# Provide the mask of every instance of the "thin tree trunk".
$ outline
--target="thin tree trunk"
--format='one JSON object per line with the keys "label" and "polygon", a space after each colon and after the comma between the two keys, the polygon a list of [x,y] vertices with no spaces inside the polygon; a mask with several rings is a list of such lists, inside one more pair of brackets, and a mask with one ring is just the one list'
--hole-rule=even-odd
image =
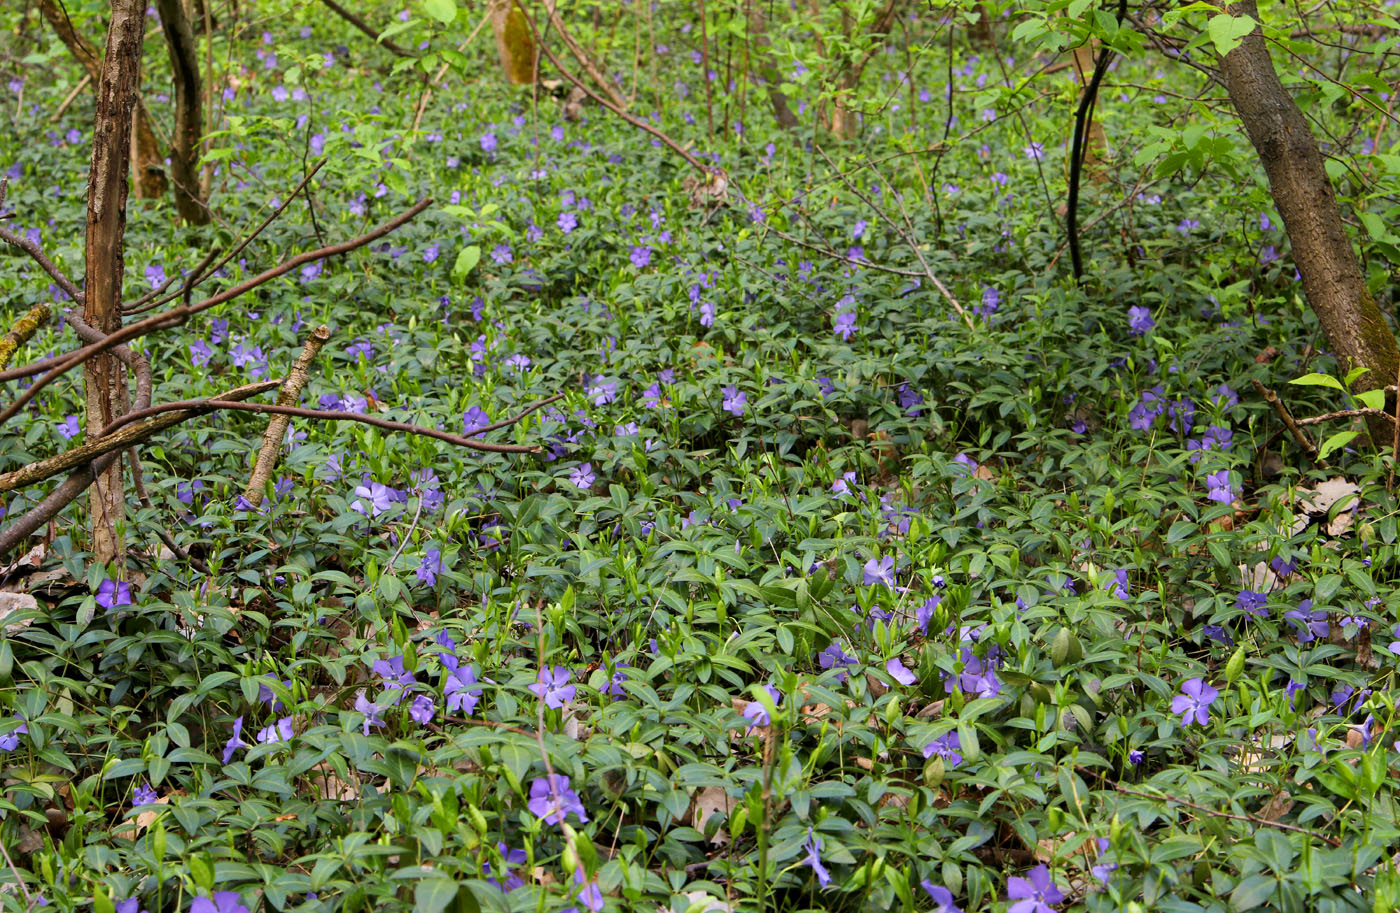
{"label": "thin tree trunk", "polygon": [[[1394,335],[1370,292],[1342,222],[1339,205],[1318,146],[1300,110],[1279,79],[1261,31],[1258,27],[1221,61],[1228,92],[1263,165],[1276,206],[1284,222],[1308,303],[1317,314],[1331,350],[1345,370],[1352,364],[1370,369],[1355,382],[1360,391],[1383,387],[1395,381],[1400,355]],[[1231,15],[1259,18],[1255,0],[1241,0],[1230,5]],[[1369,427],[1376,445],[1390,441],[1390,426],[1374,418]]]}
{"label": "thin tree trunk", "polygon": [[748,19],[748,33],[753,46],[753,54],[757,65],[754,69],[754,75],[763,84],[776,120],[780,127],[786,130],[796,129],[799,125],[798,119],[792,111],[786,96],[781,90],[782,77],[773,61],[767,33],[766,22],[760,3],[755,0],[749,0]]}
{"label": "thin tree trunk", "polygon": [[[124,236],[128,187],[128,160],[132,120],[138,101],[145,0],[113,0],[106,51],[101,67],[88,189],[84,306],[83,319],[99,332],[110,333],[121,327],[120,301],[124,268]],[[126,511],[120,458],[98,476],[89,492],[94,556],[99,563],[117,562],[117,573],[122,573],[124,549],[120,528]],[[125,367],[113,353],[104,353],[84,363],[87,435],[90,441],[125,411],[127,391]]]}
{"label": "thin tree trunk", "polygon": [[201,196],[201,178],[198,170],[199,148],[203,118],[203,102],[197,50],[192,28],[182,0],[155,0],[170,58],[174,83],[175,115],[171,155],[171,174],[175,187],[175,200],[180,216],[189,224],[202,225],[211,221],[207,204]]}
{"label": "thin tree trunk", "polygon": [[[150,125],[148,114],[139,100],[132,126],[132,139],[129,144],[132,157],[132,168],[136,177],[136,196],[140,198],[157,199],[164,196],[167,190],[167,181],[158,142]],[[84,36],[77,32],[63,7],[55,0],[38,0],[39,9],[70,53],[90,76],[92,89],[97,92],[101,77],[101,59],[96,49]]]}

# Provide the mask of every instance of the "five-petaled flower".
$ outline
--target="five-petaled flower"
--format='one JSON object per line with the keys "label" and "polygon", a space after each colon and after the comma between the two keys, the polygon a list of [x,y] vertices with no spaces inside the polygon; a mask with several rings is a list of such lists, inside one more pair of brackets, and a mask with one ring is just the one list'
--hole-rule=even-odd
{"label": "five-petaled flower", "polygon": [[1218,690],[1212,687],[1200,678],[1192,678],[1182,684],[1182,693],[1173,698],[1171,706],[1172,714],[1181,714],[1183,727],[1194,721],[1204,726],[1209,720],[1209,707],[1220,694]]}
{"label": "five-petaled flower", "polygon": [[528,809],[532,814],[550,824],[557,825],[563,823],[568,814],[572,812],[577,816],[580,822],[588,822],[588,816],[576,791],[570,789],[570,777],[556,773],[548,778],[538,778],[532,782],[529,793]]}
{"label": "five-petaled flower", "polygon": [[569,683],[571,676],[570,670],[562,666],[546,666],[539,671],[538,680],[528,688],[545,702],[546,706],[557,709],[575,697],[576,686]]}
{"label": "five-petaled flower", "polygon": [[735,385],[727,385],[722,388],[723,397],[722,408],[736,416],[743,416],[746,410],[747,394],[739,391]]}
{"label": "five-petaled flower", "polygon": [[1053,881],[1046,865],[1040,865],[1029,872],[1026,878],[1014,876],[1008,880],[1008,898],[1017,901],[1009,908],[1008,913],[1051,913],[1055,907],[1065,899],[1063,894]]}

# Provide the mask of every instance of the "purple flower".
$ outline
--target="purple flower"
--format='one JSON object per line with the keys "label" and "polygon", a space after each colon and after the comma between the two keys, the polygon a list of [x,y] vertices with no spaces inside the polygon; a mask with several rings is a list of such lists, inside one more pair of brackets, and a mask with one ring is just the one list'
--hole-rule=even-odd
{"label": "purple flower", "polygon": [[563,707],[566,702],[574,699],[576,692],[576,686],[569,683],[572,671],[562,666],[546,666],[539,671],[537,682],[528,688],[545,702],[546,706],[557,709]]}
{"label": "purple flower", "polygon": [[984,287],[981,298],[981,304],[973,307],[973,314],[989,319],[999,309],[1000,296],[999,291],[991,286]]}
{"label": "purple flower", "polygon": [[427,695],[420,694],[415,697],[410,706],[409,713],[410,717],[420,724],[427,724],[435,717],[435,704],[432,698]]}
{"label": "purple flower", "polygon": [[[599,913],[604,907],[604,899],[596,880],[588,878],[583,868],[579,867],[574,873],[574,881],[579,886],[578,900],[587,909],[593,913]],[[566,913],[570,910],[577,911],[577,907],[571,907],[563,913]]]}
{"label": "purple flower", "polygon": [[426,551],[416,571],[417,578],[429,587],[435,586],[438,578],[443,570],[442,557],[440,549],[429,547]]}
{"label": "purple flower", "polygon": [[1208,498],[1213,501],[1227,504],[1232,502],[1239,496],[1237,491],[1231,486],[1230,475],[1228,469],[1207,475]]}
{"label": "purple flower", "polygon": [[357,486],[355,493],[359,498],[350,504],[350,509],[372,518],[377,517],[386,512],[392,507],[395,499],[396,490],[380,483],[371,481],[368,485]]}
{"label": "purple flower", "polygon": [[150,264],[145,269],[145,277],[149,285],[154,289],[160,287],[166,282],[167,278],[161,264]]}
{"label": "purple flower", "polygon": [[[497,842],[497,848],[503,860],[505,877],[504,882],[497,881],[493,876],[485,879],[504,893],[509,893],[524,885],[524,881],[514,871],[515,866],[524,865],[528,859],[527,853],[522,849],[508,849],[505,843]],[[491,864],[488,860],[483,866],[488,876],[492,874]]]}
{"label": "purple flower", "polygon": [[159,797],[155,790],[147,783],[143,781],[140,785],[136,787],[133,793],[133,806],[140,806],[144,805],[155,804]]}
{"label": "purple flower", "polygon": [[381,686],[388,691],[396,692],[391,703],[398,704],[402,698],[404,690],[417,684],[416,678],[413,672],[405,669],[404,658],[400,656],[394,656],[387,659],[376,660],[371,664],[372,672],[381,678]]}
{"label": "purple flower", "polygon": [[1284,619],[1294,622],[1297,627],[1297,638],[1299,643],[1307,643],[1317,639],[1327,637],[1329,630],[1328,613],[1324,610],[1312,610],[1312,600],[1303,600],[1296,609],[1284,613]]}
{"label": "purple flower", "polygon": [[485,132],[480,139],[480,146],[486,153],[490,154],[495,152],[498,146],[497,139],[493,132]]}
{"label": "purple flower", "polygon": [[[839,640],[833,640],[827,647],[818,654],[818,663],[822,669],[838,669],[842,670],[858,665],[858,659],[845,653]],[[845,681],[845,671],[838,671],[839,680]]]}
{"label": "purple flower", "polygon": [[374,351],[372,343],[367,340],[362,339],[347,347],[346,352],[354,360],[358,360],[362,358],[369,362],[373,359]]}
{"label": "purple flower", "polygon": [[[0,736],[0,753],[6,753],[15,750],[19,744],[19,736],[28,732],[26,723],[21,722],[16,728],[5,734]],[[13,719],[21,719],[17,714]]]}
{"label": "purple flower", "polygon": [[[277,697],[275,693],[268,685],[259,683],[258,701],[269,706],[274,713],[279,712],[285,709],[283,704]],[[267,673],[263,677],[277,681],[289,688],[292,684],[290,680],[279,680],[275,673]]]}
{"label": "purple flower", "polygon": [[570,789],[570,777],[555,773],[550,779],[538,778],[532,782],[529,792],[528,808],[533,815],[549,824],[562,824],[569,813],[573,812],[581,823],[589,821],[586,812],[577,793]]}
{"label": "purple flower", "polygon": [[370,702],[366,697],[364,690],[360,690],[357,694],[354,704],[354,709],[365,716],[362,727],[363,735],[368,736],[372,727],[384,728],[386,724],[380,715],[381,710],[376,702]]}
{"label": "purple flower", "polygon": [[58,432],[66,439],[71,439],[82,433],[79,416],[75,414],[68,417],[57,425]]}
{"label": "purple flower", "polygon": [[1182,715],[1182,726],[1189,725],[1193,720],[1202,725],[1209,723],[1209,708],[1220,692],[1199,678],[1192,678],[1183,683],[1182,693],[1173,698],[1171,706],[1172,713]]}
{"label": "purple flower", "polygon": [[293,719],[289,716],[281,719],[258,731],[255,741],[259,744],[271,744],[288,741],[293,737]]}
{"label": "purple flower", "polygon": [[1112,596],[1125,601],[1131,599],[1131,591],[1129,587],[1128,573],[1126,569],[1118,569],[1113,571],[1111,576],[1104,585],[1104,589]]}
{"label": "purple flower", "polygon": [[595,406],[602,406],[612,402],[616,399],[617,382],[596,378],[587,389],[587,395],[592,401]]}
{"label": "purple flower", "polygon": [[479,683],[474,668],[470,665],[456,666],[455,656],[449,669],[449,673],[444,692],[447,698],[447,712],[459,712],[469,715],[474,712],[483,691],[480,687],[471,687]]}
{"label": "purple flower", "polygon": [[607,686],[602,692],[617,699],[626,697],[626,692],[623,687],[623,683],[629,680],[629,676],[622,670],[626,665],[619,663],[618,667],[613,672]]}
{"label": "purple flower", "polygon": [[99,585],[95,598],[97,604],[109,610],[122,605],[131,605],[132,603],[130,583],[125,581],[115,581],[109,578],[105,578]]}
{"label": "purple flower", "polygon": [[577,214],[571,211],[565,211],[560,214],[556,222],[557,226],[563,234],[568,234],[577,227],[578,221]]}
{"label": "purple flower", "polygon": [[241,739],[241,733],[243,725],[243,716],[236,718],[233,724],[231,737],[226,741],[223,752],[222,759],[222,763],[226,765],[229,764],[236,750],[242,747],[248,747],[248,744]]}
{"label": "purple flower", "polygon": [[115,901],[115,909],[116,913],[147,913],[149,912],[140,907],[140,901],[139,897],[132,897],[127,899]]}
{"label": "purple flower", "polygon": [[1064,895],[1054,883],[1046,866],[1041,865],[1030,871],[1028,878],[1012,876],[1008,882],[1008,898],[1017,901],[1009,908],[1008,913],[1048,913],[1064,900]]}
{"label": "purple flower", "polygon": [[302,284],[306,284],[316,279],[321,275],[323,268],[323,261],[317,261],[310,264],[303,266],[300,272]]}
{"label": "purple flower", "polygon": [[960,737],[956,731],[951,731],[925,745],[922,750],[924,758],[929,759],[936,755],[944,760],[948,768],[956,768],[962,761]]}
{"label": "purple flower", "polygon": [[848,340],[858,329],[856,322],[856,314],[853,312],[844,312],[836,315],[833,325],[834,332],[844,340]]}
{"label": "purple flower", "polygon": [[736,386],[730,385],[722,388],[723,397],[722,408],[736,416],[744,416],[746,409],[747,393],[739,392]]}
{"label": "purple flower", "polygon": [[882,559],[870,558],[863,567],[863,585],[869,585],[881,584],[892,588],[894,584],[894,570],[895,560],[893,556],[886,556]]}
{"label": "purple flower", "polygon": [[631,264],[636,268],[640,270],[650,265],[652,257],[652,252],[651,248],[644,246],[634,246],[631,250],[629,257]]}
{"label": "purple flower", "polygon": [[1025,147],[1024,152],[1027,157],[1035,161],[1039,161],[1043,158],[1044,152],[1044,147],[1042,143],[1038,142],[1033,142]]}
{"label": "purple flower", "polygon": [[1285,693],[1289,703],[1290,709],[1294,708],[1297,693],[1305,688],[1305,683],[1296,679],[1291,679],[1285,688]]}
{"label": "purple flower", "polygon": [[1130,749],[1128,753],[1128,760],[1132,765],[1137,766],[1141,764],[1144,758],[1144,753],[1138,749]]}
{"label": "purple flower", "polygon": [[844,498],[852,495],[850,485],[856,482],[856,471],[849,471],[845,473],[832,484],[830,491],[839,498]]}
{"label": "purple flower", "polygon": [[907,668],[897,656],[887,661],[886,666],[886,672],[897,682],[906,686],[914,684],[917,680],[916,674]]}
{"label": "purple flower", "polygon": [[916,620],[923,634],[927,636],[929,625],[936,609],[940,603],[942,597],[938,595],[934,595],[928,599],[920,606],[916,610]]}
{"label": "purple flower", "polygon": [[192,364],[197,367],[207,364],[212,358],[214,353],[211,347],[207,344],[203,338],[198,338],[188,346],[190,352]]}
{"label": "purple flower", "polygon": [[1267,602],[1267,594],[1243,588],[1239,593],[1234,607],[1241,610],[1247,614],[1259,617],[1266,617],[1268,613],[1266,608]]}
{"label": "purple flower", "polygon": [[497,264],[504,265],[513,262],[513,252],[509,245],[503,243],[495,246],[491,253],[492,260]]}
{"label": "purple flower", "polygon": [[240,896],[237,892],[227,891],[220,891],[213,894],[212,898],[202,897],[195,898],[190,909],[190,913],[249,913],[249,908],[242,904]]}
{"label": "purple flower", "polygon": [[1150,309],[1144,306],[1132,306],[1129,310],[1129,331],[1134,336],[1142,336],[1155,327],[1155,322],[1152,317]]}
{"label": "purple flower", "polygon": [[581,490],[589,490],[595,482],[596,476],[592,469],[591,462],[585,462],[576,467],[570,474],[570,482]]}
{"label": "purple flower", "polygon": [[929,896],[933,903],[932,913],[964,913],[961,909],[954,904],[953,895],[950,890],[943,886],[935,884],[928,879],[921,880],[921,886]]}
{"label": "purple flower", "polygon": [[831,880],[831,876],[822,863],[820,853],[823,843],[822,839],[814,834],[809,827],[809,837],[804,847],[807,851],[807,855],[803,862],[811,868],[816,876],[821,887],[826,887]]}
{"label": "purple flower", "polygon": [[[765,727],[771,725],[771,717],[764,705],[759,700],[750,700],[742,712],[743,717],[750,722],[749,730],[756,726]],[[782,694],[777,688],[771,685],[762,686],[770,696],[776,706],[781,706]]]}

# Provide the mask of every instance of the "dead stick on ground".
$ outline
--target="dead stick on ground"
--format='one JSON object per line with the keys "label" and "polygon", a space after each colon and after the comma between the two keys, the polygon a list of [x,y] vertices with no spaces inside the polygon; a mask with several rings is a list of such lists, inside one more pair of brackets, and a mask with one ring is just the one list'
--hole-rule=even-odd
{"label": "dead stick on ground", "polygon": [[[245,499],[255,508],[261,504],[266,484],[270,480],[279,455],[283,438],[290,424],[291,416],[274,413],[269,420],[255,464],[244,494]],[[276,401],[279,406],[292,406],[296,404],[308,379],[308,369],[330,337],[330,329],[323,324],[313,331],[287,377],[283,382]]]}
{"label": "dead stick on ground", "polygon": [[[34,462],[0,476],[0,491],[8,491],[44,480],[60,473],[85,465],[106,454],[141,443],[157,433],[200,414],[196,409],[184,409],[170,412],[137,424],[124,426],[122,430],[48,458]],[[246,385],[221,394],[220,399],[230,401],[240,401],[277,387],[278,381],[269,380]]]}
{"label": "dead stick on ground", "polygon": [[1266,387],[1259,380],[1252,380],[1253,385],[1260,394],[1271,406],[1297,442],[1304,450],[1312,462],[1319,462],[1316,446],[1301,428],[1274,391]]}
{"label": "dead stick on ground", "polygon": [[51,124],[57,122],[79,94],[84,90],[91,81],[91,75],[85,74],[78,84],[73,88],[50,117],[48,122]]}

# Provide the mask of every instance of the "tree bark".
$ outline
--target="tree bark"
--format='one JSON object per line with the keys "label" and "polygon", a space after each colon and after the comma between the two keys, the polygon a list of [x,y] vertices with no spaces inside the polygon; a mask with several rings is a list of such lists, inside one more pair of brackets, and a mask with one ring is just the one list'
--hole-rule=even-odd
{"label": "tree bark", "polygon": [[767,25],[760,3],[749,0],[748,15],[748,31],[757,65],[754,72],[768,96],[773,113],[779,126],[785,130],[792,130],[799,126],[798,119],[791,109],[787,96],[781,90],[782,77],[772,58],[770,43],[767,36]]}
{"label": "tree bark", "polygon": [[[145,107],[138,101],[136,113],[132,123],[132,138],[130,144],[132,159],[131,166],[136,176],[136,197],[146,199],[159,199],[167,192],[167,181],[158,142],[151,127]],[[38,5],[42,14],[71,54],[90,76],[92,89],[97,92],[101,77],[101,58],[96,49],[84,36],[77,32],[63,7],[55,0],[39,0]]]}
{"label": "tree bark", "polygon": [[[1339,204],[1315,139],[1300,110],[1279,79],[1259,26],[1221,61],[1228,93],[1263,164],[1274,200],[1285,225],[1307,301],[1317,315],[1331,350],[1345,371],[1352,365],[1368,368],[1353,385],[1358,391],[1380,388],[1395,382],[1400,356],[1395,337],[1370,292],[1342,222]],[[1232,15],[1260,19],[1255,0],[1239,0],[1228,7]],[[1378,446],[1390,440],[1390,427],[1378,418],[1370,421],[1371,436]]]}
{"label": "tree bark", "polygon": [[[109,334],[121,328],[121,301],[131,125],[138,101],[145,0],[112,0],[106,52],[101,64],[88,190],[84,305],[83,318],[94,329]],[[117,562],[120,574],[125,552],[120,527],[126,513],[120,457],[96,477],[89,492],[94,556],[99,563]],[[101,430],[125,412],[127,404],[126,368],[110,351],[88,360],[84,366],[87,435],[91,442]]]}
{"label": "tree bark", "polygon": [[199,148],[203,120],[201,78],[194,34],[182,0],[155,0],[170,58],[174,85],[175,113],[171,155],[171,176],[175,185],[174,194],[178,212],[187,223],[195,225],[207,224],[210,220],[209,208],[201,195],[201,180],[198,168]]}

